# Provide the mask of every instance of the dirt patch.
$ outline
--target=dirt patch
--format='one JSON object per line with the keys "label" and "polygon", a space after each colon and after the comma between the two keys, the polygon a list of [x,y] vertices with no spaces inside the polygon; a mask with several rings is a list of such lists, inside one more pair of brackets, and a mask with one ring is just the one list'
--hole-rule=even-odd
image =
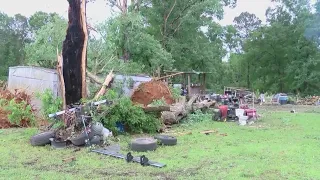
{"label": "dirt patch", "polygon": [[143,83],[138,86],[138,87],[134,92],[131,98],[131,99],[134,103],[141,104],[145,106],[146,106],[152,103],[154,99],[155,100],[161,100],[163,97],[167,104],[172,104],[174,101],[171,93],[169,88],[164,82],[158,81],[151,81],[149,82]]}
{"label": "dirt patch", "polygon": [[[16,90],[15,89],[15,93],[11,93],[10,91],[6,90],[0,90],[0,99],[4,99],[8,101],[14,99],[16,103],[20,103],[20,102],[24,101],[28,104],[26,105],[31,105],[31,97],[24,92]],[[27,120],[22,120],[20,124],[21,125],[15,125],[10,123],[8,119],[8,116],[11,112],[6,111],[2,108],[0,106],[0,129],[15,127],[28,127],[30,126],[30,122]],[[32,111],[34,111],[33,108]]]}

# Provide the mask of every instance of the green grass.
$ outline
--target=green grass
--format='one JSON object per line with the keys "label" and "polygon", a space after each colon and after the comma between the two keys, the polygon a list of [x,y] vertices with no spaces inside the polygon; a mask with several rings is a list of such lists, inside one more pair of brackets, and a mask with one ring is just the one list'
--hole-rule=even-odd
{"label": "green grass", "polygon": [[[243,127],[233,123],[211,122],[202,122],[191,125],[183,124],[171,130],[177,132],[187,132],[192,131],[191,135],[178,136],[178,145],[171,147],[160,147],[154,152],[145,153],[149,159],[167,164],[166,168],[143,167],[136,163],[127,163],[123,160],[88,152],[85,148],[77,152],[72,149],[54,150],[49,147],[32,147],[28,142],[30,137],[38,131],[34,129],[18,129],[0,130],[0,179],[211,179],[316,179],[320,179],[320,130],[320,113],[300,113],[292,114],[284,112],[264,112],[264,118],[252,126]],[[120,141],[123,153],[128,152],[127,145],[131,137],[121,136]],[[219,133],[207,135],[199,134],[200,131],[217,129]],[[69,163],[62,163],[62,159],[76,155],[76,161]],[[142,155],[142,153],[134,153],[134,155]],[[224,132],[228,135],[223,137]]]}

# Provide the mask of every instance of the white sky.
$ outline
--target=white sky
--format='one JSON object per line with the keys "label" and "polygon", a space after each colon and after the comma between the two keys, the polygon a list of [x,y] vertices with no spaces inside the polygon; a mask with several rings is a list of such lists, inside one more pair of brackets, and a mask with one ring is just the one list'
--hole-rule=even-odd
{"label": "white sky", "polygon": [[[5,13],[11,16],[15,14],[19,13],[28,17],[37,11],[52,12],[56,12],[62,16],[67,17],[68,4],[67,0],[0,0],[0,11]],[[241,12],[247,11],[254,14],[258,17],[264,22],[265,20],[265,12],[268,7],[272,5],[271,0],[238,0],[237,7],[233,9],[226,8],[224,18],[220,23],[223,25],[227,25],[232,24],[234,18],[241,14]],[[90,3],[87,7],[87,13],[88,21],[91,23],[101,22],[112,16],[111,9],[110,7],[107,7],[105,0],[96,0],[95,4]]]}

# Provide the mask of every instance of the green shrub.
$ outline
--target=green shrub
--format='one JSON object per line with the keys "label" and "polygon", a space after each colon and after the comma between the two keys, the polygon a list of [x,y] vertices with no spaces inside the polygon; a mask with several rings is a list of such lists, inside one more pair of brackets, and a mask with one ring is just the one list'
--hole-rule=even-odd
{"label": "green shrub", "polygon": [[189,114],[185,122],[188,123],[193,123],[207,121],[211,121],[212,119],[212,114],[204,113],[200,110],[196,110],[193,114]]}
{"label": "green shrub", "polygon": [[9,101],[2,99],[0,101],[0,105],[2,106],[4,111],[10,112],[9,116],[8,114],[8,119],[10,123],[15,125],[19,126],[23,120],[30,123],[31,126],[35,125],[35,117],[32,111],[32,107],[24,101],[19,102],[15,102],[15,99],[13,99]]}
{"label": "green shrub", "polygon": [[127,129],[130,133],[155,133],[158,129],[160,125],[160,120],[155,117],[154,115],[150,114],[146,114],[141,107],[134,105],[131,100],[127,97],[122,97],[115,102],[112,106],[103,108],[100,113],[94,116],[94,119],[102,122],[105,127],[111,130],[115,134],[119,133],[115,123],[119,122],[122,123]]}
{"label": "green shrub", "polygon": [[174,99],[175,100],[179,99],[181,95],[181,89],[180,88],[176,88],[170,87],[170,90],[172,95]]}
{"label": "green shrub", "polygon": [[161,99],[157,100],[153,100],[153,102],[148,105],[152,106],[163,106],[168,105],[165,100],[163,96]]}
{"label": "green shrub", "polygon": [[50,89],[46,89],[43,93],[38,93],[36,97],[40,99],[42,104],[41,108],[41,112],[44,117],[44,118],[48,119],[47,118],[49,114],[57,112],[61,110],[62,109],[62,105],[63,103],[61,98],[59,97],[55,97],[54,98],[53,93]]}

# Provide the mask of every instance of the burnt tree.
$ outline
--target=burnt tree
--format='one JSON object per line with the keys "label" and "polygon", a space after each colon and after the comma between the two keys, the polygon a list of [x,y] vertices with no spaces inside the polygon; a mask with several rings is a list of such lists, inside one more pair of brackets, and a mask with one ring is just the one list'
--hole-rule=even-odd
{"label": "burnt tree", "polygon": [[69,3],[68,18],[69,19],[67,31],[66,38],[63,43],[63,48],[62,52],[63,62],[62,69],[65,89],[64,96],[65,97],[64,101],[66,105],[69,105],[80,101],[80,99],[86,97],[86,79],[85,77],[86,73],[87,53],[86,55],[87,43],[87,28],[85,14],[85,8],[86,4],[85,0],[68,0]]}

